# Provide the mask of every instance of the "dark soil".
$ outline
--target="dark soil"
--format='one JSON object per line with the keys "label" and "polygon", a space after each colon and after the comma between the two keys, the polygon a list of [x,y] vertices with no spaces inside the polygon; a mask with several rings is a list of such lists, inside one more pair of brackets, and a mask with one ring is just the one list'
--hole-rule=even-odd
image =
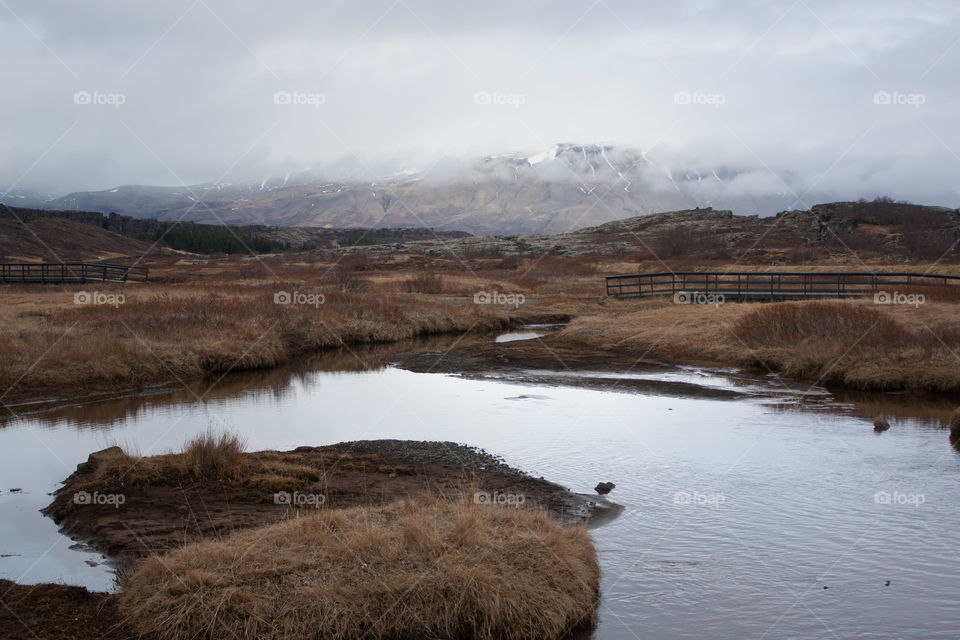
{"label": "dark soil", "polygon": [[[280,521],[314,505],[277,504],[278,488],[253,486],[245,479],[229,482],[185,482],[176,477],[139,481],[133,474],[120,481],[103,481],[98,475],[99,469],[123,453],[116,447],[92,454],[67,480],[45,512],[61,525],[62,532],[109,556],[121,569],[143,555],[164,551],[201,538],[226,535],[233,531]],[[449,442],[419,442],[385,440],[342,443],[326,447],[301,447],[289,452],[263,452],[246,454],[254,464],[259,456],[281,457],[282,461],[317,469],[318,479],[282,489],[304,495],[323,495],[322,509],[384,504],[407,497],[429,494],[453,500],[480,491],[492,496],[503,495],[523,496],[523,508],[543,508],[564,524],[587,524],[596,516],[617,512],[615,506],[598,497],[577,495],[558,485],[524,474],[483,451]],[[76,493],[123,494],[123,504],[75,504]]]}
{"label": "dark soil", "polygon": [[55,584],[19,585],[7,580],[0,580],[0,640],[83,640],[90,639],[125,640],[135,638],[135,634],[121,625],[114,598],[110,594],[89,591],[82,587]]}
{"label": "dark soil", "polygon": [[[397,354],[385,360],[396,366],[410,371],[454,374],[473,379],[493,378],[503,381],[540,385],[571,386],[609,391],[648,393],[677,397],[724,399],[743,398],[747,394],[734,390],[703,386],[687,382],[621,378],[624,373],[636,374],[676,371],[676,365],[648,358],[638,358],[634,355],[603,351],[566,342],[556,336],[547,336],[542,338],[499,343],[490,341],[464,344],[447,351],[420,351]],[[597,375],[610,372],[611,376]],[[591,372],[589,377],[581,372]]]}
{"label": "dark soil", "polygon": [[[254,458],[259,455],[323,470],[320,480],[309,482],[297,490],[304,494],[319,492],[325,496],[324,509],[388,503],[401,498],[427,493],[450,499],[463,499],[464,494],[479,491],[491,496],[524,495],[523,508],[543,508],[564,524],[591,524],[617,517],[620,507],[600,497],[575,494],[555,484],[528,475],[481,450],[449,442],[425,442],[384,440],[348,442],[325,447],[301,447],[289,452],[264,452],[245,454]],[[279,521],[310,508],[275,503],[275,491],[253,487],[242,482],[172,482],[173,477],[151,477],[149,482],[137,481],[132,471],[123,487],[106,484],[98,488],[103,493],[122,492],[126,501],[120,506],[74,503],[75,492],[97,490],[98,470],[124,454],[115,447],[92,454],[65,482],[45,512],[58,522],[65,533],[110,556],[121,572],[148,553],[160,552],[201,538],[226,535],[232,531]],[[124,625],[112,594],[90,592],[81,587],[49,584],[25,586],[0,579],[0,640],[27,638],[47,640],[104,638],[119,640],[136,637]]]}

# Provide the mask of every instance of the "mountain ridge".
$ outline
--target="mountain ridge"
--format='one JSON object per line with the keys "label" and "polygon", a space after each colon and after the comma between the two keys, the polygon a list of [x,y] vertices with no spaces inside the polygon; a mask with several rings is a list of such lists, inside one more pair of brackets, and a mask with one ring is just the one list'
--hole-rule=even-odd
{"label": "mountain ridge", "polygon": [[328,179],[310,170],[243,183],[209,183],[180,187],[126,185],[95,192],[76,192],[45,202],[42,208],[110,213],[162,220],[191,220],[195,222],[323,227],[427,227],[481,234],[558,234],[591,225],[658,212],[712,206],[761,214],[771,214],[793,207],[798,199],[787,190],[769,195],[749,196],[738,187],[738,181],[749,179],[748,171],[718,166],[707,171],[669,168],[646,151],[606,144],[557,143],[538,153],[513,153],[481,157],[470,164],[440,163],[427,171],[403,170],[374,180]]}

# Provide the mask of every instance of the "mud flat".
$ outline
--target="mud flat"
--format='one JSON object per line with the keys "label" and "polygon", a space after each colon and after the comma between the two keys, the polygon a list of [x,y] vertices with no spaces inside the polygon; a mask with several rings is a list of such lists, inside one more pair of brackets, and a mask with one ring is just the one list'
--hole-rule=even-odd
{"label": "mud flat", "polygon": [[[616,517],[621,507],[601,497],[573,493],[558,485],[510,467],[500,459],[481,450],[449,442],[378,440],[349,442],[323,447],[300,447],[291,451],[240,452],[231,458],[199,460],[188,452],[140,458],[113,447],[93,453],[68,477],[44,512],[59,524],[63,533],[106,554],[122,576],[134,575],[144,558],[169,555],[196,544],[214,544],[281,524],[292,519],[324,518],[323,513],[367,513],[366,509],[396,509],[397,503],[426,500],[460,510],[493,510],[505,517],[522,510],[550,522],[559,531],[603,522]],[[125,595],[101,593],[65,585],[19,585],[5,580],[1,584],[9,608],[0,613],[0,638],[36,636],[46,638],[129,638],[141,633],[117,603]]]}
{"label": "mud flat", "polygon": [[300,447],[288,452],[266,451],[242,454],[242,474],[213,480],[197,477],[178,465],[178,453],[137,459],[114,447],[91,454],[64,483],[44,512],[59,524],[63,533],[113,558],[121,568],[128,560],[155,552],[161,552],[201,538],[219,536],[233,531],[273,523],[317,508],[330,509],[381,505],[405,498],[428,495],[455,500],[467,496],[478,503],[544,510],[561,524],[585,524],[614,515],[619,508],[603,498],[573,493],[558,485],[516,470],[484,451],[449,442],[382,440],[349,442],[323,447]]}
{"label": "mud flat", "polygon": [[627,353],[616,353],[566,341],[563,336],[551,335],[541,338],[504,342],[477,342],[460,345],[446,351],[414,351],[391,356],[384,361],[400,368],[419,373],[447,373],[473,379],[490,379],[538,385],[571,386],[609,391],[649,393],[679,397],[733,400],[751,395],[742,391],[704,386],[683,381],[629,378],[622,374],[668,373],[676,370],[675,364]]}

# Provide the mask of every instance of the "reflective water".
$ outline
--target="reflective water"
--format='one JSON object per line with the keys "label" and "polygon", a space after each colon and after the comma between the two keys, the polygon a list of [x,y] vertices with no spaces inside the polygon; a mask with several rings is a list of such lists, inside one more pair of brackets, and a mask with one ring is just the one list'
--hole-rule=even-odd
{"label": "reflective water", "polygon": [[518,331],[516,332],[509,332],[496,337],[495,341],[499,343],[533,339],[541,337],[545,334],[532,331]]}
{"label": "reflective water", "polygon": [[[0,433],[0,575],[26,583],[57,580],[102,589],[111,588],[111,572],[98,555],[70,549],[71,544],[38,510],[50,501],[49,493],[91,452],[116,443],[145,455],[178,448],[188,436],[214,425],[228,425],[246,435],[252,448],[289,448],[371,438],[453,440],[483,447],[522,469],[587,493],[600,480],[617,483],[610,497],[626,507],[619,519],[593,530],[603,571],[598,638],[956,638],[960,617],[954,601],[960,587],[960,556],[952,546],[953,533],[960,530],[960,455],[951,448],[941,424],[953,406],[949,401],[926,403],[911,413],[911,398],[894,396],[838,397],[822,389],[724,371],[681,368],[666,373],[636,374],[749,392],[734,400],[602,391],[582,388],[365,368],[382,354],[370,350],[326,356],[293,369],[229,376],[211,388],[212,380],[184,389],[59,407],[4,422]],[[868,416],[879,406],[893,426],[887,433],[875,434]],[[422,348],[447,349],[441,340]]]}

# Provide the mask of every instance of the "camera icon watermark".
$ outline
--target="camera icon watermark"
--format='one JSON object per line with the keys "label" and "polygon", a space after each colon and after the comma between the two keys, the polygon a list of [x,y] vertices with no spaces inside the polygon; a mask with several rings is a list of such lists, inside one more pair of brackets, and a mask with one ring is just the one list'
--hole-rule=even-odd
{"label": "camera icon watermark", "polygon": [[711,106],[718,109],[726,103],[726,96],[722,93],[715,93],[696,91],[691,92],[687,91],[679,91],[673,94],[673,102],[677,105],[692,105]]}
{"label": "camera icon watermark", "polygon": [[902,505],[918,507],[926,503],[925,494],[913,493],[906,493],[897,491],[891,492],[883,490],[874,493],[874,503],[880,505]]}
{"label": "camera icon watermark", "polygon": [[83,291],[79,291],[74,294],[74,304],[79,305],[107,305],[116,308],[125,303],[125,296],[121,293],[111,293],[95,291],[91,292]]}
{"label": "camera icon watermark", "polygon": [[274,304],[283,305],[300,305],[313,306],[317,308],[325,303],[325,297],[323,294],[314,292],[284,291],[280,291],[274,293]]}
{"label": "camera icon watermark", "polygon": [[273,101],[275,105],[294,106],[309,106],[317,109],[326,103],[326,95],[321,93],[282,90],[273,93]]}
{"label": "camera icon watermark", "polygon": [[95,491],[91,493],[84,491],[79,491],[74,493],[73,498],[73,503],[77,505],[87,506],[88,505],[110,505],[117,509],[126,502],[125,494],[106,494]]}
{"label": "camera icon watermark", "polygon": [[691,291],[679,291],[674,294],[673,300],[674,304],[685,304],[708,305],[713,305],[718,306],[725,303],[725,298],[724,294],[716,293],[711,293]]}
{"label": "camera icon watermark", "polygon": [[273,500],[275,505],[282,505],[300,507],[318,508],[325,503],[326,499],[325,494],[313,493],[302,493],[297,491],[291,492],[282,491],[274,493]]}
{"label": "camera icon watermark", "polygon": [[516,308],[525,303],[525,296],[522,294],[507,294],[495,291],[491,292],[483,291],[479,291],[474,294],[474,304],[487,304],[510,305]]}
{"label": "camera icon watermark", "polygon": [[504,93],[497,91],[490,92],[488,91],[479,91],[474,93],[473,98],[473,104],[487,106],[511,106],[518,110],[526,101],[525,95],[517,93]]}
{"label": "camera icon watermark", "polygon": [[873,93],[873,102],[877,105],[912,106],[917,109],[921,106],[926,103],[926,95],[922,93],[906,93],[895,90],[891,92],[883,90]]}
{"label": "camera icon watermark", "polygon": [[478,491],[473,494],[473,498],[474,504],[481,505],[502,506],[518,508],[526,502],[526,496],[522,494],[495,492]]}
{"label": "camera icon watermark", "polygon": [[703,493],[696,491],[691,492],[683,491],[679,491],[674,494],[673,499],[674,504],[688,506],[686,505],[707,506],[717,508],[726,502],[726,498],[724,494],[720,493]]}
{"label": "camera icon watermark", "polygon": [[108,93],[106,92],[81,90],[73,93],[73,103],[77,105],[110,106],[117,108],[126,103],[126,96],[122,93]]}
{"label": "camera icon watermark", "polygon": [[905,294],[897,292],[877,291],[874,296],[874,303],[881,305],[908,305],[918,307],[926,302],[924,294]]}

